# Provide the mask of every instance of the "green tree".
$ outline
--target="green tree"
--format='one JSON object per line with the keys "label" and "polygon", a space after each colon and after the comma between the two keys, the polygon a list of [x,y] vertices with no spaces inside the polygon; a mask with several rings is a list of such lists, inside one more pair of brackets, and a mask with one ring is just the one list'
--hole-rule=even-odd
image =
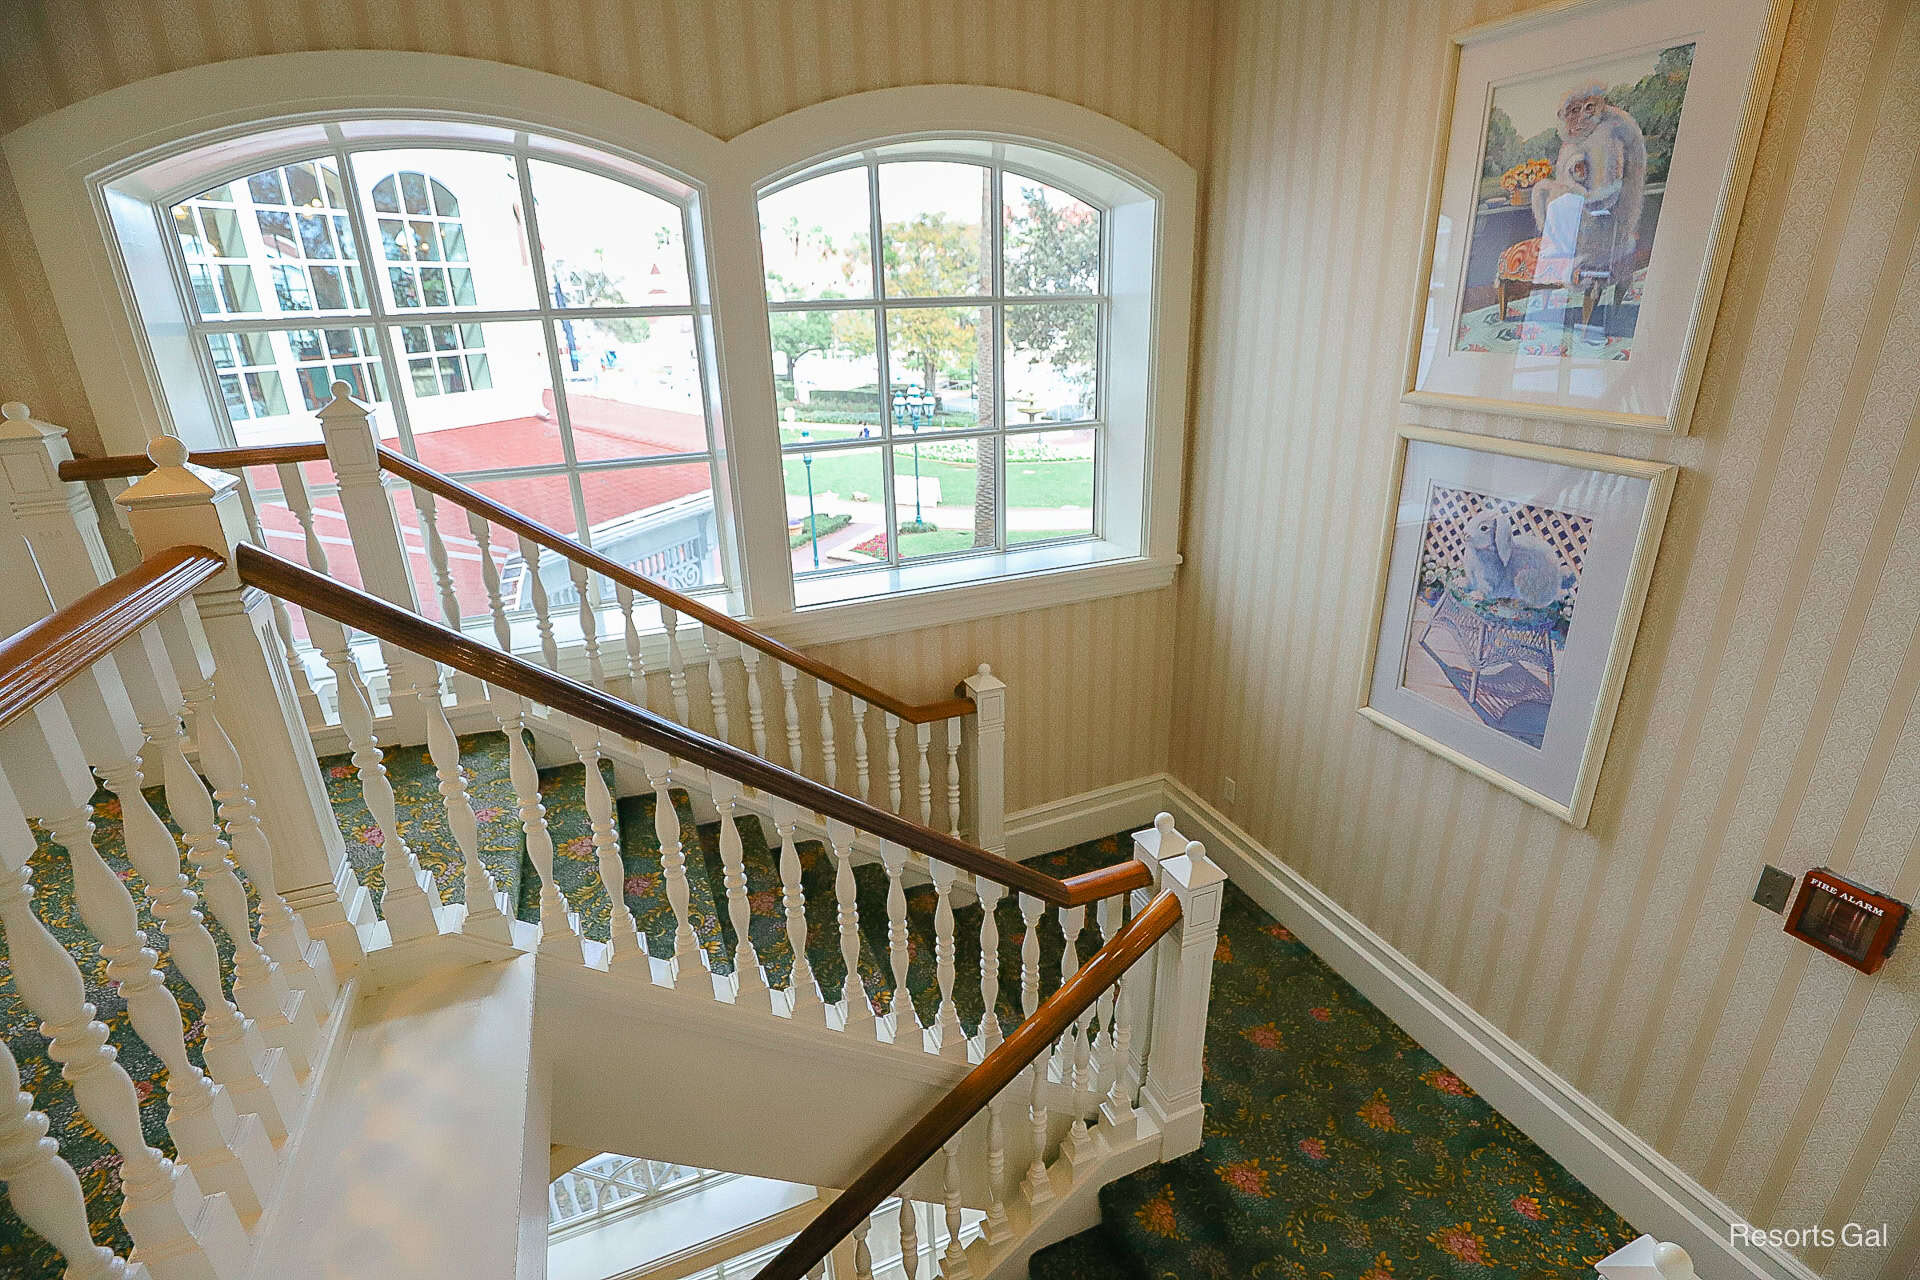
{"label": "green tree", "polygon": [[837,345],[833,314],[825,311],[807,310],[773,312],[768,319],[773,349],[785,358],[785,367],[781,374],[791,385],[799,362],[806,355],[830,353]]}
{"label": "green tree", "polygon": [[[1006,292],[1017,295],[1085,294],[1098,291],[1099,219],[1090,209],[1077,203],[1055,207],[1037,187],[1025,187],[1020,204],[1011,211],[1005,237]],[[1014,350],[1046,356],[1060,372],[1091,365],[1097,340],[1097,309],[1082,302],[1018,306],[1007,310],[1008,339]]]}
{"label": "green tree", "polygon": [[1608,92],[1608,101],[1628,112],[1640,126],[1647,146],[1647,181],[1652,184],[1666,181],[1693,58],[1694,45],[1688,44],[1662,50],[1657,57],[1654,70],[1634,84],[1616,86]]}

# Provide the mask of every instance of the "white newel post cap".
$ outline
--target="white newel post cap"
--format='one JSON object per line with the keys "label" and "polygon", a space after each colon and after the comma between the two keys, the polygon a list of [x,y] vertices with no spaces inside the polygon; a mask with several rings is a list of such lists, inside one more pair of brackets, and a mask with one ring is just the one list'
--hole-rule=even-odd
{"label": "white newel post cap", "polygon": [[[186,443],[172,435],[155,436],[146,453],[155,466],[113,500],[126,511],[129,526],[144,557],[178,545],[203,545],[225,556],[250,536],[239,498],[239,478],[189,463]],[[208,584],[214,587],[239,587],[237,572],[230,565]]]}
{"label": "white newel post cap", "polygon": [[1696,1280],[1696,1273],[1689,1255],[1682,1247],[1676,1244],[1660,1242],[1650,1235],[1643,1235],[1595,1265],[1604,1280]]}
{"label": "white newel post cap", "polygon": [[378,472],[378,434],[372,422],[372,406],[353,397],[351,385],[344,381],[335,381],[330,386],[331,399],[317,411],[323,440],[337,476]]}
{"label": "white newel post cap", "polygon": [[6,497],[15,502],[54,495],[63,502],[66,496],[65,483],[58,478],[58,464],[71,458],[72,454],[65,441],[67,430],[54,424],[33,418],[28,405],[16,400],[0,405],[0,485],[4,485]]}

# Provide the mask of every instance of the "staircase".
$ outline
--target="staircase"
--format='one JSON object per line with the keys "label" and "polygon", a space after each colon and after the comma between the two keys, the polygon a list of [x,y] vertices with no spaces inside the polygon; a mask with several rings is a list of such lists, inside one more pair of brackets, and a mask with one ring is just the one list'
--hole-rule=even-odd
{"label": "staircase", "polygon": [[[619,1152],[841,1190],[759,1274],[767,1280],[869,1277],[871,1213],[893,1195],[985,1215],[980,1237],[945,1250],[943,1277],[1017,1276],[1033,1252],[1094,1224],[1101,1185],[1198,1145],[1201,1036],[1223,878],[1171,824],[1037,865],[1003,858],[1004,686],[982,666],[945,698],[915,704],[825,666],[380,447],[364,407],[339,394],[320,414],[324,442],[198,457],[163,436],[146,459],[71,460],[60,431],[10,411],[0,442],[0,558],[8,586],[0,717],[0,924],[11,978],[0,1094],[0,1170],[12,1211],[0,1251],[9,1273],[174,1280],[355,1275],[544,1275],[550,1148]],[[248,470],[267,467],[304,532],[296,561],[267,547]],[[485,601],[459,599],[453,556],[479,556]],[[110,484],[123,529],[97,523],[86,483]],[[351,543],[322,535],[316,504],[334,504]]]}

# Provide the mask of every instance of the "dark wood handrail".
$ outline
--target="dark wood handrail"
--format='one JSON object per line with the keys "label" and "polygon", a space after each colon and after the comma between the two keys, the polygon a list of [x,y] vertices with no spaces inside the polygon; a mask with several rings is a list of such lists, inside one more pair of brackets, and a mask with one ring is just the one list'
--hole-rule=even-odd
{"label": "dark wood handrail", "polygon": [[201,546],[178,546],[162,552],[0,642],[0,728],[12,722],[224,568],[225,558]]}
{"label": "dark wood handrail", "polygon": [[[230,471],[246,467],[326,460],[326,446],[320,442],[290,444],[197,450],[188,454],[188,461],[205,467]],[[141,476],[154,469],[154,463],[144,454],[128,454],[93,458],[74,458],[62,462],[58,469],[59,478],[69,482]]]}
{"label": "dark wood handrail", "polygon": [[841,1241],[997,1095],[1043,1050],[1070,1026],[1180,919],[1181,907],[1175,894],[1164,891],[1102,946],[1092,959],[1051,995],[998,1046],[757,1273],[754,1280],[800,1280]]}
{"label": "dark wood handrail", "polygon": [[830,665],[799,652],[694,599],[635,572],[555,530],[506,507],[455,480],[382,446],[379,457],[383,468],[545,548],[698,621],[836,688],[911,723],[929,723],[967,714],[974,710],[971,698],[963,696],[927,703],[910,703],[883,692]]}
{"label": "dark wood handrail", "polygon": [[284,600],[572,716],[826,816],[1055,905],[1080,906],[1151,883],[1144,864],[1129,862],[1063,880],[887,811],[567,677],[517,658],[250,544],[238,546],[234,563],[242,580]]}

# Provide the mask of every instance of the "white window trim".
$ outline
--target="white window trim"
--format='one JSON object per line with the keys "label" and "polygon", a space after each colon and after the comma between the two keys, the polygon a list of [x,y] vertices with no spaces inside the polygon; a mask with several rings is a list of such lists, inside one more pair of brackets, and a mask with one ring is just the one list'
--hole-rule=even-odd
{"label": "white window trim", "polygon": [[[707,278],[711,397],[717,423],[715,472],[737,520],[738,537],[727,549],[730,610],[797,644],[879,634],[1166,586],[1177,565],[1196,242],[1197,175],[1171,151],[1106,116],[1040,95],[978,86],[918,86],[858,94],[795,111],[724,142],[663,112],[579,81],[476,59],[391,51],[321,51],[237,59],[181,70],[111,90],[40,118],[3,140],[26,216],[108,452],[143,452],[151,427],[177,427],[156,380],[149,346],[185,338],[137,315],[133,272],[171,271],[163,254],[131,262],[120,252],[105,178],[219,136],[239,137],[273,121],[384,113],[433,120],[510,121],[555,138],[628,158],[693,189],[706,217],[689,219],[690,257]],[[755,192],[822,159],[864,146],[935,137],[1030,142],[1121,173],[1153,196],[1152,256],[1106,287],[1151,309],[1151,347],[1131,358],[1146,371],[1138,477],[1108,476],[1108,494],[1139,492],[1138,512],[1107,510],[1109,541],[1042,546],[992,557],[1002,576],[981,577],[979,559],[892,570],[894,593],[840,601],[795,594],[790,565]]]}

